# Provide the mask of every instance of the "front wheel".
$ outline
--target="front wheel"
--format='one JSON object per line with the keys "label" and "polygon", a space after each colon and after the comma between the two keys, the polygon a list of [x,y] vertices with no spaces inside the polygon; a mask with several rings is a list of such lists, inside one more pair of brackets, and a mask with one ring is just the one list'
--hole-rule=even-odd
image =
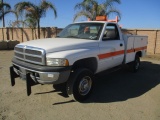
{"label": "front wheel", "polygon": [[83,68],[79,68],[81,69],[77,69],[71,76],[70,80],[68,81],[67,88],[68,95],[71,96],[69,95],[73,96],[73,99],[77,101],[81,102],[87,99],[91,92],[93,87],[93,74],[90,70]]}

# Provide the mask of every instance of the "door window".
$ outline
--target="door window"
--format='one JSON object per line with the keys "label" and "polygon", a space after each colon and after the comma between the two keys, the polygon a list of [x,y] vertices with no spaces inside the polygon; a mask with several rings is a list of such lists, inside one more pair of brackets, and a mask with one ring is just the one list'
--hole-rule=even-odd
{"label": "door window", "polygon": [[103,40],[119,40],[119,34],[117,26],[114,24],[108,24],[106,27],[103,37]]}

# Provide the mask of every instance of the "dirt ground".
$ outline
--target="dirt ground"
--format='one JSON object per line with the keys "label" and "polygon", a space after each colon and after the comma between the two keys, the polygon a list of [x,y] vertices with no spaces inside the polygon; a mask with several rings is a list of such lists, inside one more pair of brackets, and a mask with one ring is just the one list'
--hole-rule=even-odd
{"label": "dirt ground", "polygon": [[136,73],[132,73],[122,70],[109,74],[104,73],[100,75],[96,76],[95,85],[93,92],[89,99],[83,103],[79,103],[74,101],[66,95],[63,89],[59,87],[55,87],[52,85],[39,85],[32,87],[32,94],[28,97],[26,94],[26,86],[25,81],[16,78],[16,85],[13,87],[11,87],[10,82],[9,68],[11,64],[11,59],[13,56],[13,51],[0,51],[0,119],[5,120],[68,120],[160,120],[160,55],[154,56],[150,55],[146,57],[141,59],[141,69]]}

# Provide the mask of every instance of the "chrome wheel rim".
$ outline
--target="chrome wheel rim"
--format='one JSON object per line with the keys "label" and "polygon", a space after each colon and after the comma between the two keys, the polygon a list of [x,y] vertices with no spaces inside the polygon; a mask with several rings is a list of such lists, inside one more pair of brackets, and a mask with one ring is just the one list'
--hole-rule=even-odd
{"label": "chrome wheel rim", "polygon": [[79,93],[83,96],[87,95],[91,89],[92,83],[92,81],[90,77],[88,76],[86,76],[82,78],[79,84]]}

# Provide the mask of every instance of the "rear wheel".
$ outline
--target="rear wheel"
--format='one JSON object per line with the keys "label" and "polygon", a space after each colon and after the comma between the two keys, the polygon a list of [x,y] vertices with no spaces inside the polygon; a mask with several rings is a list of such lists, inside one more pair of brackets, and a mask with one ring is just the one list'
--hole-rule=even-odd
{"label": "rear wheel", "polygon": [[81,69],[78,69],[72,74],[70,79],[67,84],[67,89],[68,95],[73,97],[74,100],[81,102],[87,99],[90,94],[92,90],[93,84],[93,74],[90,70],[83,68],[79,68]]}
{"label": "rear wheel", "polygon": [[139,70],[140,66],[140,59],[138,54],[137,56],[136,54],[135,59],[130,65],[130,68],[132,72],[137,72]]}

